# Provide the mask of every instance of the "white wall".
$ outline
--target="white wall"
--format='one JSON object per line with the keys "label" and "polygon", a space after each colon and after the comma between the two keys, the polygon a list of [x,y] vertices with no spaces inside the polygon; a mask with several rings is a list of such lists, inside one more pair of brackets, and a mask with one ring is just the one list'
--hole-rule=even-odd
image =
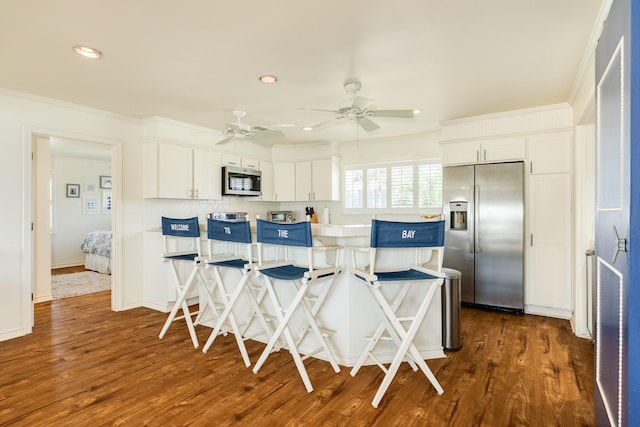
{"label": "white wall", "polygon": [[[105,191],[109,191],[100,188],[99,176],[111,176],[111,162],[98,160],[70,157],[52,156],[52,171],[54,187],[54,227],[51,240],[51,264],[52,268],[84,264],[84,253],[80,250],[80,246],[86,234],[90,231],[111,229],[111,213],[103,210],[102,198]],[[84,213],[83,204],[88,199],[96,199],[98,211],[94,214]],[[80,184],[80,198],[67,197],[66,190],[67,184]],[[96,191],[88,192],[87,184],[92,184]]]}
{"label": "white wall", "polygon": [[2,273],[0,277],[0,341],[31,332],[32,324],[30,305],[34,262],[31,223],[33,216],[31,147],[33,138],[37,135],[52,135],[112,144],[116,162],[115,166],[122,179],[114,189],[114,202],[120,202],[116,220],[122,240],[116,248],[118,265],[117,280],[122,282],[122,290],[114,293],[114,307],[121,309],[140,305],[142,296],[141,284],[142,280],[140,267],[142,246],[142,149],[141,141],[142,127],[139,121],[108,113],[53,100],[0,89],[0,144],[2,151],[0,163],[0,221],[5,224],[0,242],[0,258],[2,262]]}

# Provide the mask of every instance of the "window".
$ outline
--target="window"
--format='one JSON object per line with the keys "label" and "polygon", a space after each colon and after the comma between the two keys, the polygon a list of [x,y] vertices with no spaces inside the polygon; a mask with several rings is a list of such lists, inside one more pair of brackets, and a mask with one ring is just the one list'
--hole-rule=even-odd
{"label": "window", "polygon": [[368,165],[352,166],[345,169],[344,174],[344,205],[345,209],[388,210],[389,208],[410,210],[430,208],[442,208],[442,168],[441,164],[423,160],[424,161],[405,162],[380,165]]}

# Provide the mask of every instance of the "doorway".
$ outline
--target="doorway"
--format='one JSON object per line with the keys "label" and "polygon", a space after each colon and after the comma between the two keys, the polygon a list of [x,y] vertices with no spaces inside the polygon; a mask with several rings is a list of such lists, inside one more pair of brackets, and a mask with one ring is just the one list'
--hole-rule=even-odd
{"label": "doorway", "polygon": [[[31,175],[32,179],[32,210],[33,226],[32,241],[32,287],[33,301],[31,305],[32,325],[36,321],[33,317],[33,303],[51,300],[51,272],[52,262],[59,265],[69,261],[59,257],[55,260],[56,250],[52,244],[52,236],[61,240],[66,238],[58,230],[60,218],[69,223],[69,214],[75,214],[79,223],[84,218],[89,225],[83,225],[92,229],[91,223],[102,217],[102,225],[96,227],[111,229],[113,244],[110,261],[111,309],[118,311],[121,306],[121,282],[118,256],[119,229],[118,225],[120,169],[120,142],[114,141],[64,135],[48,132],[33,131],[30,135],[33,158]],[[68,177],[69,167],[75,163],[86,163],[84,168],[86,174],[87,164],[94,165],[107,162],[108,166],[104,170],[95,169],[95,178],[91,175],[79,176],[75,180]],[[55,173],[54,156],[67,159],[57,169],[65,173]],[[84,241],[76,236],[67,244],[78,249]],[[64,210],[54,209],[56,201],[69,202]],[[78,262],[78,253],[76,249],[74,261]],[[85,233],[80,226],[78,233]]]}

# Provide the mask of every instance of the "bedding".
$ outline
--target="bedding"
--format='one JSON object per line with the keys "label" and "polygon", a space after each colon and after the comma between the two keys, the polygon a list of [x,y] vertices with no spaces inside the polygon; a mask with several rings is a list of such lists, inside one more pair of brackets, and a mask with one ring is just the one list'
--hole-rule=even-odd
{"label": "bedding", "polygon": [[86,236],[81,246],[82,253],[85,253],[85,268],[102,273],[110,274],[110,265],[111,251],[112,235],[111,230],[90,231]]}

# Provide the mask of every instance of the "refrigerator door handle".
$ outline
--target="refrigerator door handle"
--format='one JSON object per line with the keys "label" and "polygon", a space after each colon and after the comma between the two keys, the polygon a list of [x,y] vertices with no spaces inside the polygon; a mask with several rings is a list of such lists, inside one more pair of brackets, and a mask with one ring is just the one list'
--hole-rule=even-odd
{"label": "refrigerator door handle", "polygon": [[475,190],[475,197],[474,228],[474,233],[475,253],[480,253],[479,231],[478,228],[479,223],[480,203],[480,186],[476,184],[474,188]]}

